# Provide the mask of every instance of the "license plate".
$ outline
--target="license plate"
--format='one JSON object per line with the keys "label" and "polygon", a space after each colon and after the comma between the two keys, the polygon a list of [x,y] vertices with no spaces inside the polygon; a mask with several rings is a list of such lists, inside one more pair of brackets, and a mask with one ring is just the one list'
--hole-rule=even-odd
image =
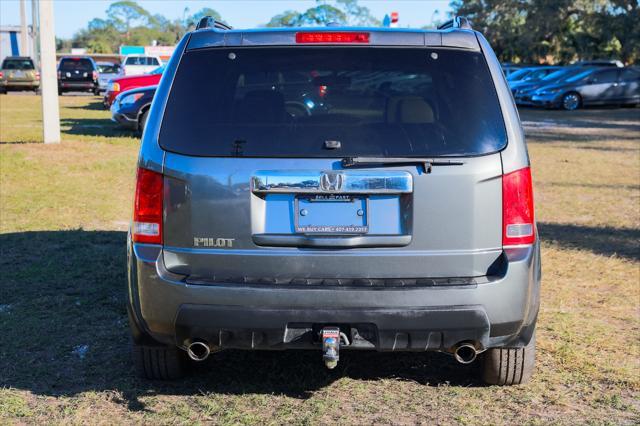
{"label": "license plate", "polygon": [[17,78],[23,78],[25,75],[23,71],[16,71],[13,76]]}
{"label": "license plate", "polygon": [[295,232],[300,233],[337,234],[363,234],[368,232],[368,199],[364,197],[359,197],[348,195],[317,195],[313,196],[300,196],[295,199]]}

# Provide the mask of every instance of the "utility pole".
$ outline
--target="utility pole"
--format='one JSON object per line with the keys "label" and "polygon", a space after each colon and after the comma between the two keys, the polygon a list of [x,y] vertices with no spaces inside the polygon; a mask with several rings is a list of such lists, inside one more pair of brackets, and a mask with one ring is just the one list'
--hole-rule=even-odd
{"label": "utility pole", "polygon": [[20,34],[20,47],[19,51],[21,56],[29,56],[28,41],[28,37],[26,17],[26,0],[20,0],[20,21],[21,25]]}
{"label": "utility pole", "polygon": [[39,45],[38,38],[39,40],[38,27],[38,13],[37,0],[31,0],[32,27],[31,29],[32,45],[32,57],[36,69],[39,69],[40,60],[39,59],[39,51],[38,47]]}
{"label": "utility pole", "polygon": [[56,48],[54,28],[54,24],[53,1],[49,0],[39,1],[39,20],[40,26],[39,30],[41,55],[40,59],[41,69],[41,80],[43,127],[43,135],[44,143],[59,143],[61,139],[60,134],[60,127],[57,85],[56,56]]}

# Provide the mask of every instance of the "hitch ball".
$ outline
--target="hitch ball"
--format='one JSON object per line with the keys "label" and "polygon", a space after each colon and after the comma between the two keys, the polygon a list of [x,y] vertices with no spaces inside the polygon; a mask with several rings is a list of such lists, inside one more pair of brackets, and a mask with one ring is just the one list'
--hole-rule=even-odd
{"label": "hitch ball", "polygon": [[336,367],[339,359],[340,335],[340,329],[337,327],[326,327],[321,330],[323,354],[323,358],[325,365],[328,369],[332,369]]}

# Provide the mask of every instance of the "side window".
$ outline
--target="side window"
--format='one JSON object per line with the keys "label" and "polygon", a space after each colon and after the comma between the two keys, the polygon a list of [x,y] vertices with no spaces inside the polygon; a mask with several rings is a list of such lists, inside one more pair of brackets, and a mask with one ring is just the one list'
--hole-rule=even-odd
{"label": "side window", "polygon": [[621,81],[626,82],[631,82],[640,80],[640,71],[631,69],[626,69],[622,71],[621,76]]}
{"label": "side window", "polygon": [[594,74],[591,80],[594,83],[613,83],[617,81],[618,70],[605,70],[607,71],[602,71]]}

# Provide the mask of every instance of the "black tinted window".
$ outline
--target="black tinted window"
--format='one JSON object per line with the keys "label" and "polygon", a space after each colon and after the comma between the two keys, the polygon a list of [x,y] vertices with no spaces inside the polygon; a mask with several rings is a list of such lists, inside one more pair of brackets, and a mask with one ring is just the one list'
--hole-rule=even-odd
{"label": "black tinted window", "polygon": [[618,71],[616,70],[608,70],[594,73],[590,80],[595,83],[612,83],[617,81]]}
{"label": "black tinted window", "polygon": [[160,65],[157,59],[153,57],[130,57],[126,59],[126,61],[125,65],[134,65],[147,66]]}
{"label": "black tinted window", "polygon": [[[182,59],[173,83],[161,128],[160,143],[167,150],[192,155],[217,156],[300,157],[391,156],[435,156],[483,154],[499,150],[506,145],[505,129],[494,87],[483,56],[478,53],[450,50],[380,48],[248,48],[200,50],[186,53]],[[325,149],[325,141],[340,141],[341,149]]]}
{"label": "black tinted window", "polygon": [[70,58],[68,59],[62,59],[60,65],[60,71],[73,71],[77,70],[88,71],[93,71],[93,64],[91,60],[86,58]]}
{"label": "black tinted window", "polygon": [[534,80],[543,78],[544,77],[550,73],[551,71],[547,69],[537,69],[526,76],[526,79]]}
{"label": "black tinted window", "polygon": [[639,79],[640,79],[640,71],[632,69],[626,69],[622,71],[621,76],[621,80],[624,81],[635,81]]}
{"label": "black tinted window", "polygon": [[119,73],[120,69],[120,66],[116,64],[98,64],[98,70],[100,73],[107,74],[114,74]]}
{"label": "black tinted window", "polygon": [[31,59],[5,59],[2,65],[2,69],[11,70],[33,70],[34,66]]}

